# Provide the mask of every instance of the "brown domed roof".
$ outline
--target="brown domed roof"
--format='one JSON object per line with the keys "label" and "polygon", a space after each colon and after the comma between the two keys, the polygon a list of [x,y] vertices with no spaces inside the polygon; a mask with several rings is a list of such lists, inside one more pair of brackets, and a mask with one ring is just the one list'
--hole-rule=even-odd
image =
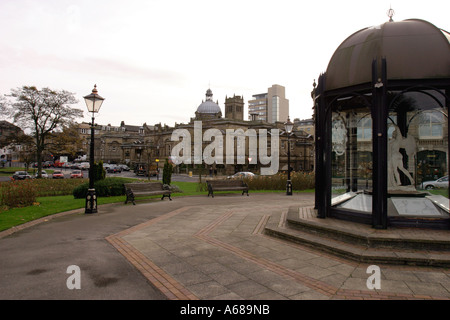
{"label": "brown domed roof", "polygon": [[387,22],[382,25],[363,29],[353,34],[341,43],[333,55],[329,63],[326,73],[325,91],[372,82],[372,63],[374,59],[386,58],[387,68],[387,78],[392,80],[417,79],[429,79],[450,78],[450,33],[435,26],[427,21],[416,19],[412,19],[399,22]]}

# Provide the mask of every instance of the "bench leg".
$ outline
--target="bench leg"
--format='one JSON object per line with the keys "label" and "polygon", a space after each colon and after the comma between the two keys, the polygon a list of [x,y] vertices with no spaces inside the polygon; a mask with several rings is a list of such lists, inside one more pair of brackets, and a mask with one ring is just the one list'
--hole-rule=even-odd
{"label": "bench leg", "polygon": [[126,199],[125,204],[129,203],[127,202],[129,201],[133,203],[134,206],[135,204],[135,199],[134,195],[131,190],[127,190],[126,193]]}
{"label": "bench leg", "polygon": [[136,206],[134,197],[129,197],[128,194],[125,202],[126,205],[128,202],[129,201],[133,203],[134,206],[135,204]]}

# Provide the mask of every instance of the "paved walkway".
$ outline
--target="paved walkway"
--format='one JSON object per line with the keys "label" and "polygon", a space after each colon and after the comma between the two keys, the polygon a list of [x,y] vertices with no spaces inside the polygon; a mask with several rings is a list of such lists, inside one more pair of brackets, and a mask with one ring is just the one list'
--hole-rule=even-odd
{"label": "paved walkway", "polygon": [[[248,197],[237,194],[222,194],[215,197],[174,197],[173,201],[158,201],[140,202],[136,206],[112,205],[101,207],[97,215],[85,215],[79,212],[53,219],[16,233],[0,238],[0,250],[2,254],[0,280],[0,298],[85,299],[89,298],[114,299],[247,300],[365,299],[450,299],[450,273],[449,269],[381,265],[380,289],[368,289],[367,281],[371,273],[367,273],[367,266],[264,235],[262,231],[269,218],[279,220],[281,225],[290,206],[312,206],[314,194],[294,194],[291,198],[283,194],[252,194]],[[56,264],[60,267],[79,263],[82,274],[86,271],[91,276],[83,278],[83,286],[79,293],[65,287],[66,274],[52,277],[48,275]],[[20,249],[29,265],[28,269],[15,260]],[[31,251],[50,242],[54,242],[48,248],[53,254],[42,248],[39,255]],[[35,280],[37,285],[30,285],[31,276],[45,275],[45,279]],[[29,250],[23,241],[35,241]],[[22,278],[24,274],[28,276],[28,288]],[[10,248],[21,244],[22,249]],[[56,284],[52,281],[64,282]]]}

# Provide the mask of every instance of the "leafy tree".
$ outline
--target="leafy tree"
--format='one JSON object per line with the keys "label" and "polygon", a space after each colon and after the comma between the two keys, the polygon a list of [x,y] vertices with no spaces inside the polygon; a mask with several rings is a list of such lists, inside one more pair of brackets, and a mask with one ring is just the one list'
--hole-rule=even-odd
{"label": "leafy tree", "polygon": [[83,111],[79,109],[75,109],[70,105],[77,103],[73,93],[63,90],[59,91],[48,88],[38,89],[33,86],[25,86],[15,89],[11,89],[11,94],[6,96],[10,99],[3,104],[9,116],[13,118],[14,123],[18,124],[23,129],[29,129],[33,138],[36,151],[36,157],[38,164],[38,172],[41,173],[42,167],[42,154],[46,147],[47,143],[47,139],[54,130],[59,128],[72,122],[75,118],[83,116]]}
{"label": "leafy tree", "polygon": [[5,114],[6,114],[6,100],[3,95],[0,95],[0,119],[3,119]]}
{"label": "leafy tree", "polygon": [[77,154],[82,148],[82,141],[83,140],[79,139],[78,130],[77,126],[73,122],[68,125],[64,125],[61,130],[56,131],[58,132],[52,132],[47,139],[48,143],[48,147],[49,151],[51,150],[52,154],[57,155],[68,155],[71,159],[75,158]]}

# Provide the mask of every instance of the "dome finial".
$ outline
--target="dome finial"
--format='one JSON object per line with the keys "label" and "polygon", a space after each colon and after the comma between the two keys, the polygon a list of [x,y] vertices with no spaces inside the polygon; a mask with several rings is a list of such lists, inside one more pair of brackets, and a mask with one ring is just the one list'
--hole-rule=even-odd
{"label": "dome finial", "polygon": [[213,94],[211,90],[212,89],[208,89],[206,93],[206,100],[212,100]]}
{"label": "dome finial", "polygon": [[392,9],[391,5],[390,8],[387,12],[387,16],[389,17],[389,22],[393,22],[392,16],[393,17],[395,13],[396,12]]}

